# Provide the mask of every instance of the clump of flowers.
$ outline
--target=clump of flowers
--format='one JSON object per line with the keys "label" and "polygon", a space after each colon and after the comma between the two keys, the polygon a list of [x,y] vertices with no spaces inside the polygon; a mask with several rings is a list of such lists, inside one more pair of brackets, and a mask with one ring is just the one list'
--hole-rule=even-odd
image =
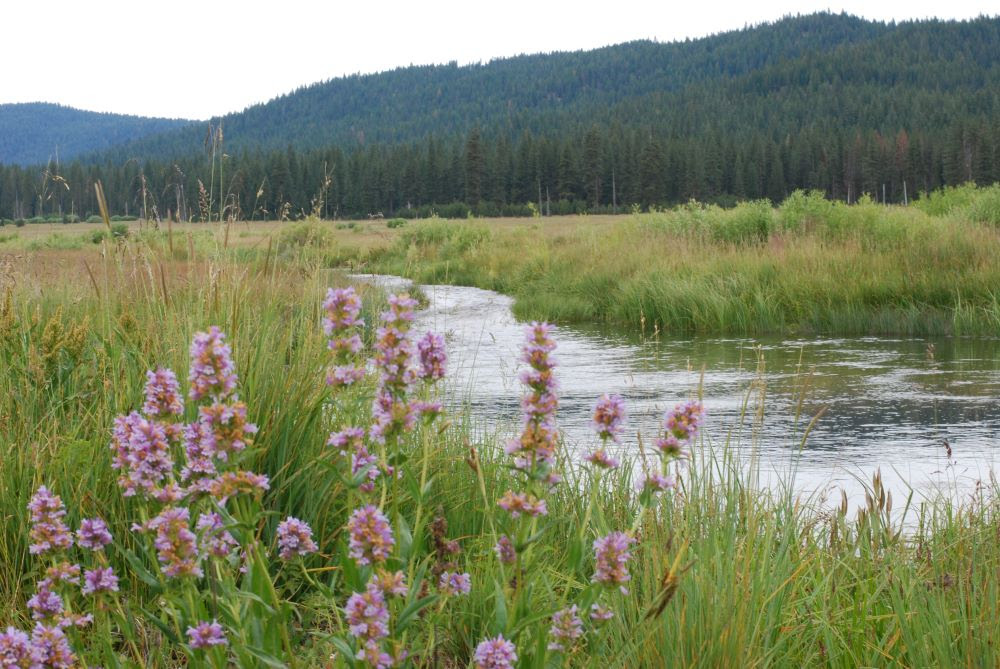
{"label": "clump of flowers", "polygon": [[656,442],[660,458],[661,469],[646,472],[638,478],[638,487],[641,494],[639,500],[648,505],[656,495],[676,486],[676,478],[669,474],[668,470],[672,462],[689,456],[686,449],[693,442],[704,419],[704,409],[700,402],[690,401],[683,404],[678,404],[664,415],[663,430]]}
{"label": "clump of flowers", "polygon": [[362,306],[360,297],[352,287],[338,289],[329,288],[323,304],[326,315],[323,320],[324,331],[330,338],[328,346],[334,355],[334,363],[327,374],[327,384],[334,386],[349,386],[362,379],[366,373],[359,359],[363,346],[359,331],[365,322],[360,316]]}
{"label": "clump of flowers", "polygon": [[101,550],[112,542],[112,536],[109,531],[105,522],[99,518],[81,520],[80,528],[77,533],[77,542],[79,546],[95,551]]}
{"label": "clump of flowers", "polygon": [[388,557],[395,543],[391,528],[385,516],[374,505],[367,505],[356,510],[351,516],[348,523],[349,539],[349,555],[361,565],[384,562]]}
{"label": "clump of flowers", "polygon": [[195,649],[208,648],[214,646],[224,646],[228,644],[223,627],[215,620],[209,622],[204,620],[195,626],[187,628],[186,633],[188,637],[190,646]]}
{"label": "clump of flowers", "polygon": [[615,531],[594,541],[595,569],[592,581],[613,587],[617,586],[623,594],[628,594],[628,590],[625,585],[631,578],[627,565],[632,556],[629,548],[636,540],[632,537],[619,531]]}
{"label": "clump of flowers", "polygon": [[40,554],[67,549],[73,544],[73,538],[63,519],[66,512],[60,497],[52,494],[45,486],[41,486],[32,498],[28,506],[32,526],[30,532],[31,543],[29,550],[31,554]]}
{"label": "clump of flowers", "polygon": [[296,556],[304,556],[316,551],[317,547],[312,537],[312,531],[308,524],[294,517],[289,517],[278,525],[277,532],[280,559],[289,560]]}
{"label": "clump of flowers", "polygon": [[417,343],[417,347],[419,354],[420,367],[418,373],[419,378],[426,381],[437,381],[445,377],[447,357],[444,337],[428,331]]}
{"label": "clump of flowers", "polygon": [[597,401],[592,417],[592,425],[602,444],[598,448],[585,456],[585,460],[601,469],[616,469],[620,464],[619,460],[611,455],[609,451],[610,444],[619,442],[619,436],[623,429],[626,412],[623,398],[617,395],[604,394]]}
{"label": "clump of flowers", "polygon": [[477,669],[512,669],[518,659],[515,645],[501,634],[494,638],[485,640],[478,645],[474,653],[473,660]]}
{"label": "clump of flowers", "polygon": [[513,456],[515,467],[527,474],[531,480],[553,482],[554,478],[553,468],[558,444],[558,433],[555,426],[555,413],[558,407],[557,383],[554,373],[556,363],[550,354],[557,346],[551,335],[552,325],[535,322],[526,328],[525,341],[522,350],[522,360],[529,365],[529,369],[522,372],[520,378],[527,390],[522,400],[524,424],[520,437],[507,445],[507,453]]}
{"label": "clump of flowers", "polygon": [[447,571],[442,573],[439,579],[438,588],[444,595],[468,595],[471,590],[471,579],[469,573],[456,573]]}
{"label": "clump of flowers", "polygon": [[549,634],[553,640],[548,644],[548,649],[565,652],[572,648],[583,635],[583,623],[578,614],[578,608],[576,604],[555,613],[552,618],[552,623]]}

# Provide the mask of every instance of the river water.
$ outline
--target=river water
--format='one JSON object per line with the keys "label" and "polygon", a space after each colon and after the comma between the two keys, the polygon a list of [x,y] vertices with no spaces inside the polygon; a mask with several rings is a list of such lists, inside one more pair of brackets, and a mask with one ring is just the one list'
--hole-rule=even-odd
{"label": "river water", "polygon": [[[1000,469],[1000,339],[968,338],[809,337],[765,338],[725,337],[689,338],[643,337],[595,327],[560,326],[555,329],[560,389],[558,423],[572,452],[594,445],[589,418],[595,400],[604,392],[623,395],[630,415],[620,455],[637,454],[637,432],[650,444],[667,409],[701,392],[706,412],[704,437],[717,447],[728,443],[744,458],[754,457],[760,466],[760,485],[791,484],[795,491],[816,501],[839,505],[843,489],[852,507],[864,502],[864,486],[878,469],[898,508],[912,489],[915,502],[938,493],[963,501]],[[418,313],[413,331],[433,330],[445,334],[449,357],[448,399],[452,409],[466,408],[482,428],[512,436],[518,426],[521,389],[517,377],[524,326],[512,316],[512,298],[473,287],[421,286],[430,306]],[[402,278],[365,276],[393,290],[408,285]],[[814,415],[822,414],[802,440]],[[952,447],[952,458],[948,458],[945,441]]]}

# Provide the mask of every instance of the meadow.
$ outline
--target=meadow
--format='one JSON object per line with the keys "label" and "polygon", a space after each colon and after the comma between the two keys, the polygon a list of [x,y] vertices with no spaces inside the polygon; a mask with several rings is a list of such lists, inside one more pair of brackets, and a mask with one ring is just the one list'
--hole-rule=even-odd
{"label": "meadow", "polygon": [[[412,301],[363,286],[346,293],[345,266],[506,290],[517,297],[519,313],[541,318],[596,319],[649,330],[820,329],[873,332],[920,328],[996,334],[999,239],[989,216],[971,213],[992,191],[955,192],[917,208],[845,207],[804,196],[777,209],[749,203],[729,212],[701,207],[607,219],[412,222],[390,229],[385,222],[181,225],[110,235],[110,226],[48,230],[27,226],[0,244],[0,599],[10,604],[0,615],[0,659],[23,647],[45,654],[12,666],[511,666],[597,666],[995,666],[1000,660],[1000,485],[988,480],[969,501],[893,499],[873,479],[867,506],[856,515],[793,497],[788,488],[761,489],[722,435],[697,429],[697,402],[667,413],[661,433],[636,436],[598,390],[592,462],[567,463],[557,432],[558,405],[544,326],[526,333],[525,419],[514,447],[460,405],[436,415],[441,396],[439,342],[406,330]],[[645,455],[631,466],[603,469],[599,451],[640,451]],[[84,589],[51,571],[66,561],[102,573],[83,578]],[[370,371],[349,385],[344,382],[371,356]],[[61,633],[76,659],[57,652]],[[70,547],[59,536],[80,528]],[[110,544],[91,521],[104,520]]]}

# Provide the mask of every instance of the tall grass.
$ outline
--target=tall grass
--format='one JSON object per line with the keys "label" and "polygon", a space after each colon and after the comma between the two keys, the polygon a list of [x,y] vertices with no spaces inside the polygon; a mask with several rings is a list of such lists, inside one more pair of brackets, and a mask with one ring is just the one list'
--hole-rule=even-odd
{"label": "tall grass", "polygon": [[[320,379],[328,355],[319,325],[322,289],[344,279],[314,266],[218,252],[176,260],[136,241],[103,244],[86,262],[7,265],[0,301],[0,593],[0,625],[29,626],[24,607],[38,576],[38,563],[28,552],[26,503],[43,482],[64,497],[74,528],[82,517],[101,515],[127,547],[135,511],[117,489],[108,443],[112,419],[140,404],[145,370],[163,364],[185,376],[191,334],[215,323],[228,331],[241,379],[241,395],[259,429],[254,467],[272,479],[263,534],[271,536],[279,513],[309,520],[321,549],[305,562],[317,579],[337,590],[347,508],[344,484],[316,461],[332,457],[324,440],[333,426],[364,417],[371,387],[359,388],[331,403]],[[726,442],[710,430],[699,442],[675,492],[643,517],[629,597],[616,596],[616,616],[603,635],[565,663],[570,666],[995,666],[1000,660],[1000,519],[994,482],[964,507],[941,499],[915,504],[906,520],[913,530],[904,532],[877,480],[871,484],[869,507],[855,518],[794,497],[785,489],[762,490]],[[448,534],[462,545],[460,567],[472,575],[472,595],[425,614],[411,642],[426,651],[414,657],[423,666],[465,667],[477,642],[500,629],[491,519],[497,513],[494,500],[515,483],[501,442],[472,415],[457,409],[446,428],[420,431],[412,439],[425,445],[410,466],[434,473],[425,507],[447,520]],[[550,496],[546,540],[537,546],[540,576],[530,600],[533,612],[551,612],[587,582],[574,561],[572,544],[587,515],[588,472],[567,466],[570,480]],[[329,639],[340,615],[323,592],[292,577],[284,583],[295,610],[292,628],[300,666],[340,666],[345,660]],[[563,253],[582,261],[581,243],[611,268],[586,278],[594,292],[612,290],[614,271],[626,265],[604,246],[605,232],[540,248],[525,250],[536,232],[523,230],[518,247],[538,271],[570,261]],[[640,509],[628,468],[604,477],[596,490],[598,508],[612,527],[628,527]],[[136,649],[120,648],[123,661],[150,667],[173,667],[182,661],[150,626]],[[499,240],[489,231],[469,223],[442,233],[439,224],[413,226],[419,235],[437,234],[466,253],[481,253],[484,240]],[[128,606],[157,607],[153,591],[114,555]],[[654,236],[677,216],[703,216],[695,211],[641,219],[609,234],[623,244],[635,230]],[[381,296],[366,293],[369,342]],[[696,235],[657,238],[692,245],[671,250],[699,249]],[[727,256],[761,272],[741,246]],[[821,262],[822,243],[809,239],[812,261]],[[656,317],[641,298],[635,305],[651,324]]]}
{"label": "tall grass", "polygon": [[820,194],[795,193],[775,209],[766,202],[747,202],[729,210],[694,203],[669,211],[637,215],[620,224],[567,226],[548,222],[492,227],[480,222],[427,221],[410,225],[392,246],[370,257],[375,268],[432,283],[448,282],[494,289],[514,296],[518,316],[569,321],[603,321],[646,331],[749,334],[807,332],[847,334],[999,334],[1000,232],[994,213],[1000,185],[989,189],[961,191],[961,206],[937,206],[935,199],[960,199],[952,194],[934,195],[919,207],[885,207],[866,200],[850,206],[825,200]]}

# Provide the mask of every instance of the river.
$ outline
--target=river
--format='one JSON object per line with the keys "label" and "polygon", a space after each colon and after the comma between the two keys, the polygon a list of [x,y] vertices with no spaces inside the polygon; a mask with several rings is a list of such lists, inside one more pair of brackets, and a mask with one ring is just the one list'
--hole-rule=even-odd
{"label": "river", "polygon": [[[912,489],[915,502],[940,493],[961,501],[969,498],[1000,463],[1000,338],[790,337],[641,337],[603,328],[572,325],[555,328],[560,396],[558,422],[571,453],[594,445],[589,416],[595,400],[603,392],[622,394],[628,406],[628,428],[619,453],[626,457],[637,453],[637,432],[650,444],[666,409],[701,392],[706,412],[704,439],[716,448],[728,443],[743,459],[757,458],[761,486],[789,483],[797,494],[822,503],[839,505],[843,489],[852,508],[864,502],[864,484],[879,469],[898,509]],[[449,357],[448,401],[452,410],[467,408],[482,429],[512,436],[518,425],[520,394],[518,354],[525,327],[513,317],[511,297],[476,288],[449,286],[421,286],[430,304],[415,317],[414,332],[432,330],[445,334]],[[397,277],[357,277],[397,290],[409,283]],[[807,425],[822,411],[804,440]]]}

